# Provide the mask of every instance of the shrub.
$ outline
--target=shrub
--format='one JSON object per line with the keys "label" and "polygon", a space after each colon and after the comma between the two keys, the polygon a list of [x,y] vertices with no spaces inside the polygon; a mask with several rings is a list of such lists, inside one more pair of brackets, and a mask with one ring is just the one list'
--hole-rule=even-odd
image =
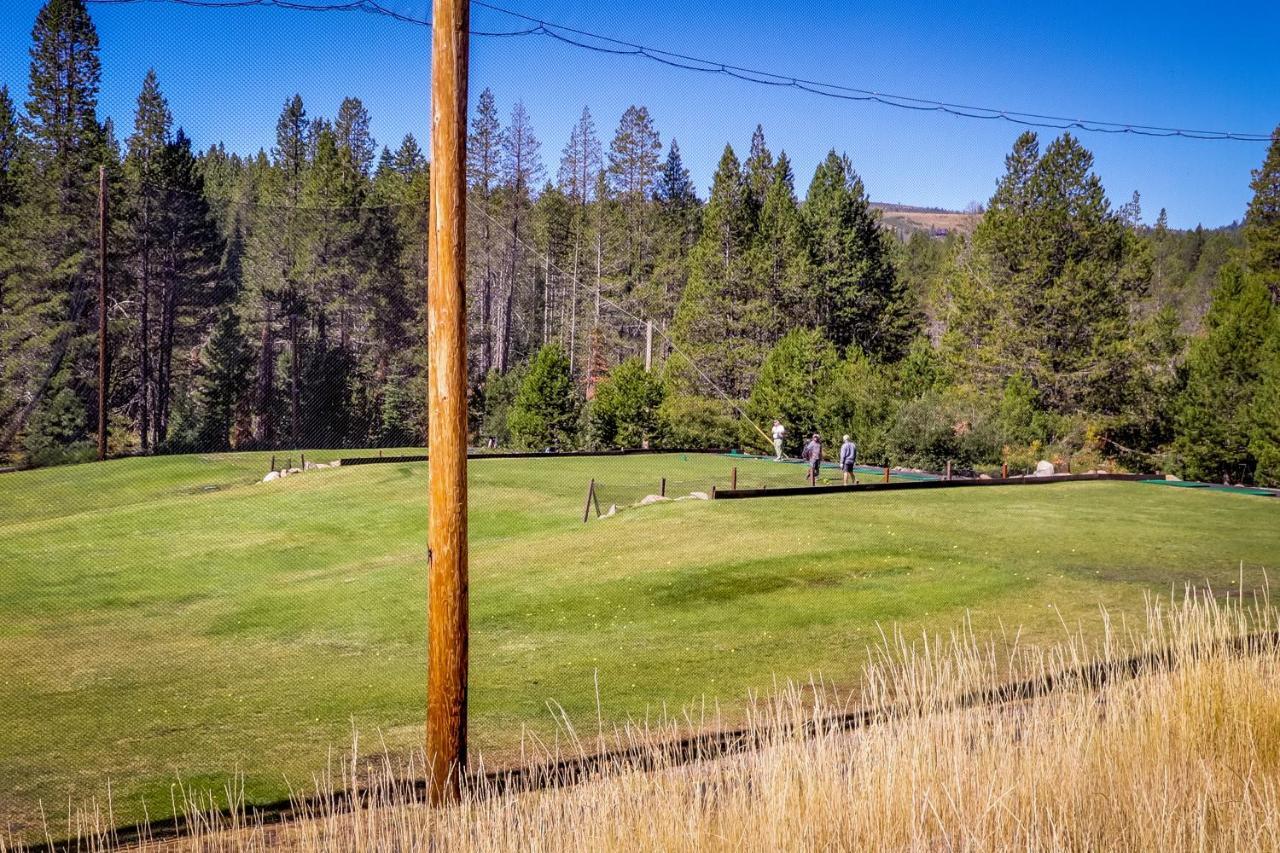
{"label": "shrub", "polygon": [[571,377],[568,357],[558,343],[551,343],[541,349],[531,363],[520,385],[507,420],[513,442],[518,446],[529,449],[567,449],[575,447],[581,403]]}
{"label": "shrub", "polygon": [[977,395],[962,389],[953,389],[944,393],[930,392],[904,404],[898,411],[887,437],[888,456],[891,464],[915,466],[937,471],[943,470],[948,460],[958,467],[967,468],[999,461],[1002,448],[996,414],[990,405]]}
{"label": "shrub", "polygon": [[822,392],[821,407],[822,431],[834,442],[843,434],[850,434],[858,446],[860,459],[869,462],[883,462],[887,453],[887,436],[893,424],[899,403],[895,379],[888,369],[877,365],[860,352],[852,349],[849,356],[832,371],[831,380]]}
{"label": "shrub", "polygon": [[[769,426],[775,417],[782,422],[787,431],[784,447],[788,454],[797,456],[810,435],[822,428],[822,397],[831,385],[838,359],[836,349],[819,330],[798,329],[789,333],[778,342],[765,359],[746,406],[746,416],[757,425]],[[750,435],[744,437],[744,443],[758,445],[767,440],[749,427]]]}
{"label": "shrub", "polygon": [[27,424],[23,445],[25,465],[39,467],[88,461],[96,457],[96,446],[87,438],[87,416],[83,404],[70,388],[63,386],[39,405]]}
{"label": "shrub", "polygon": [[739,422],[731,405],[721,400],[691,395],[674,395],[666,397],[659,410],[664,427],[664,446],[690,449],[711,448],[719,449],[737,447],[739,438]]}
{"label": "shrub", "polygon": [[597,386],[595,396],[589,407],[588,428],[593,445],[626,448],[635,448],[662,441],[663,421],[660,412],[666,393],[663,383],[655,376],[645,371],[639,358],[631,358],[614,367]]}

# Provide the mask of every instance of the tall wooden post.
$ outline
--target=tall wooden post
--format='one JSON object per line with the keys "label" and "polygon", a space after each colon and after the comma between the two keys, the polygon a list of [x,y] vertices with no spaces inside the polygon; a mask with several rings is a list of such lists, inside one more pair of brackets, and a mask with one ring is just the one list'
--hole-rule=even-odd
{"label": "tall wooden post", "polygon": [[645,352],[645,359],[644,364],[645,372],[651,372],[652,356],[653,321],[649,319],[646,323]]}
{"label": "tall wooden post", "polygon": [[101,165],[99,171],[99,230],[98,355],[98,410],[97,457],[99,461],[105,461],[107,454],[108,412],[108,362],[107,321],[107,226],[108,208],[106,170],[105,165]]}
{"label": "tall wooden post", "polygon": [[467,441],[465,272],[467,87],[469,10],[467,0],[433,0],[431,170],[428,234],[429,276],[428,286],[429,526],[429,568],[427,754],[430,802],[441,804],[456,801],[466,756],[468,636]]}

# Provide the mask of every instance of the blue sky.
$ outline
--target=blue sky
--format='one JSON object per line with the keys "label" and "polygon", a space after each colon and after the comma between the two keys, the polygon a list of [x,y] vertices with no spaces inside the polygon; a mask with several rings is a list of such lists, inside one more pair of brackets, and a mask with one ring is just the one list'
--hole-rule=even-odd
{"label": "blue sky", "polygon": [[[1043,6],[1034,3],[830,2],[787,3],[654,0],[584,4],[552,0],[504,0],[503,5],[545,19],[681,52],[869,89],[1009,109],[1158,125],[1266,133],[1280,121],[1280,68],[1275,49],[1280,3],[1104,3],[1087,0]],[[659,66],[644,60],[589,53],[539,37],[519,39],[476,38],[472,45],[472,97],[490,86],[504,115],[519,97],[532,117],[550,174],[582,105],[589,105],[605,143],[628,104],[647,105],[665,142],[675,135],[703,196],[725,142],[743,152],[758,121],[773,149],[791,154],[802,194],[818,160],[831,148],[849,153],[875,200],[958,208],[989,197],[1018,127],[839,101]],[[296,90],[311,114],[332,116],[344,95],[358,95],[371,110],[376,138],[393,146],[408,131],[428,144],[429,29],[361,13],[311,13],[268,8],[210,9],[143,3],[90,6],[102,40],[103,78],[102,109],[127,133],[137,92],[147,68],[154,66],[177,119],[200,148],[219,140],[242,152],[270,145],[279,108]],[[1262,144],[1083,135],[1114,204],[1139,189],[1147,222],[1164,206],[1175,226],[1220,225],[1240,218],[1249,197],[1248,180],[1266,151]],[[25,97],[30,29],[41,0],[5,0],[0,33],[0,78],[20,100]],[[519,22],[477,7],[473,14],[474,29],[517,30]],[[429,0],[381,0],[394,11],[426,18]]]}

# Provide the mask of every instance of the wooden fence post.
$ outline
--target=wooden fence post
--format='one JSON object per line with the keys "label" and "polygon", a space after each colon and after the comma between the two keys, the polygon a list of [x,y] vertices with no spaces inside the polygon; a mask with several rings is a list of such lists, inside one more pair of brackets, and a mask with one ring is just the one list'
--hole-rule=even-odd
{"label": "wooden fence post", "polygon": [[731,474],[731,490],[737,491],[738,470],[736,466],[733,466]]}
{"label": "wooden fence post", "polygon": [[271,458],[271,470],[274,471],[278,470],[276,462],[276,456],[274,453]]}
{"label": "wooden fence post", "polygon": [[1005,461],[1002,465],[1001,474],[1002,479],[1008,479],[1008,463]]}
{"label": "wooden fence post", "polygon": [[660,484],[660,496],[665,497],[666,493],[666,477],[662,477]]}
{"label": "wooden fence post", "polygon": [[886,465],[884,468],[884,482],[889,484],[890,480],[890,467]]}
{"label": "wooden fence post", "polygon": [[952,461],[947,459],[945,469],[945,479],[948,481],[952,480]]}
{"label": "wooden fence post", "polygon": [[595,498],[594,477],[590,481],[584,508],[583,523],[586,523],[589,519],[589,515],[592,503]]}
{"label": "wooden fence post", "polygon": [[300,454],[300,466],[304,471],[306,466],[305,457],[305,453]]}

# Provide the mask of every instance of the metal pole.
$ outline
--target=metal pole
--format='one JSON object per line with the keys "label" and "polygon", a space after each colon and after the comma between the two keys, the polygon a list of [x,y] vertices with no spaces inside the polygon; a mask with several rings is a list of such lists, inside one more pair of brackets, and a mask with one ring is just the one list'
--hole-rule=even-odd
{"label": "metal pole", "polygon": [[105,461],[107,454],[108,415],[107,411],[108,389],[107,294],[107,227],[108,207],[106,170],[105,165],[101,165],[99,171],[99,266],[98,345],[98,408],[97,457],[99,461]]}
{"label": "metal pole", "polygon": [[467,0],[433,0],[431,170],[428,234],[428,272],[429,568],[427,751],[429,798],[435,804],[455,802],[466,759],[468,635],[466,320],[465,300],[466,138],[469,9]]}

